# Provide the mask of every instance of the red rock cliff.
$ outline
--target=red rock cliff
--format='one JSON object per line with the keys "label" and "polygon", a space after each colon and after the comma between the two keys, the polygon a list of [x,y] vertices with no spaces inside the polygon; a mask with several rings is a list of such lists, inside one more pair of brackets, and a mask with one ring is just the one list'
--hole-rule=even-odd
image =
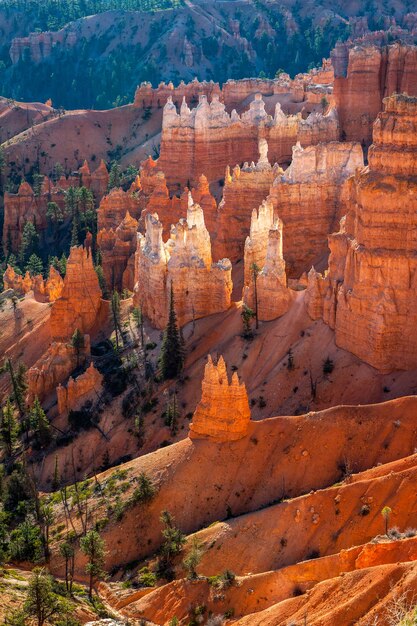
{"label": "red rock cliff", "polygon": [[417,245],[417,184],[415,178],[417,163],[417,98],[396,94],[384,100],[384,112],[379,114],[374,126],[374,144],[369,151],[369,167],[361,170],[349,182],[349,209],[346,218],[342,220],[340,232],[329,237],[330,255],[329,268],[325,276],[310,271],[307,303],[311,317],[321,316],[335,331],[336,343],[379,370],[410,369],[417,366],[417,337],[415,330],[417,323],[417,261],[415,252]]}

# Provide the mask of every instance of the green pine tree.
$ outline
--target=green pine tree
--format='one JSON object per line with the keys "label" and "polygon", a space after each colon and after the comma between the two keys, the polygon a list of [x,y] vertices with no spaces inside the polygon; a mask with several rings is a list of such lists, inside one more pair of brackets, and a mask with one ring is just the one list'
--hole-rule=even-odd
{"label": "green pine tree", "polygon": [[159,366],[161,371],[161,375],[164,380],[177,377],[182,371],[184,363],[184,350],[182,344],[175,311],[175,302],[173,285],[171,281],[170,305],[168,322],[164,334],[159,361]]}
{"label": "green pine tree", "polygon": [[77,216],[74,216],[72,223],[71,240],[70,245],[71,247],[78,246],[79,244],[79,231],[78,220]]}
{"label": "green pine tree", "polygon": [[39,197],[41,195],[43,182],[44,182],[44,177],[42,174],[36,173],[33,176],[33,189],[35,197]]}
{"label": "green pine tree", "polygon": [[19,427],[18,422],[15,416],[15,409],[9,398],[8,398],[4,407],[0,411],[0,445],[5,454],[8,458],[12,456],[18,437]]}
{"label": "green pine tree", "polygon": [[41,259],[36,254],[32,254],[29,258],[24,270],[28,271],[31,276],[35,276],[43,273],[43,264]]}
{"label": "green pine tree", "polygon": [[21,263],[24,263],[32,254],[36,253],[37,249],[38,240],[39,238],[35,227],[32,222],[26,222],[23,228],[21,241],[19,253],[19,259]]}
{"label": "green pine tree", "polygon": [[98,279],[100,288],[102,292],[104,298],[107,299],[108,295],[106,282],[102,266],[98,264],[99,265],[95,265],[95,269]]}
{"label": "green pine tree", "polygon": [[121,186],[121,171],[120,167],[117,162],[113,162],[113,163],[110,170],[109,177],[108,190],[110,191],[112,188]]}
{"label": "green pine tree", "polygon": [[82,332],[77,328],[74,332],[71,338],[71,344],[74,349],[75,349],[77,357],[77,368],[79,365],[79,363],[81,351],[84,347],[85,345],[84,336]]}
{"label": "green pine tree", "polygon": [[99,533],[94,530],[90,530],[85,536],[80,539],[80,546],[81,550],[87,557],[88,561],[86,567],[86,571],[89,575],[89,598],[92,599],[92,594],[94,581],[98,579],[104,575],[104,570],[103,570],[105,558],[105,544]]}
{"label": "green pine tree", "polygon": [[120,320],[120,298],[118,292],[114,289],[111,300],[111,304],[113,319],[114,330],[115,330],[116,349],[119,350],[119,335],[121,327]]}
{"label": "green pine tree", "polygon": [[67,259],[64,253],[63,253],[59,261],[59,268],[58,268],[62,277],[65,277],[66,272],[67,260]]}
{"label": "green pine tree", "polygon": [[36,397],[29,413],[31,426],[34,432],[36,443],[41,447],[45,447],[51,442],[51,427],[44,411],[37,397]]}
{"label": "green pine tree", "polygon": [[77,217],[78,210],[78,206],[77,189],[71,186],[65,193],[65,211],[66,215],[72,218]]}

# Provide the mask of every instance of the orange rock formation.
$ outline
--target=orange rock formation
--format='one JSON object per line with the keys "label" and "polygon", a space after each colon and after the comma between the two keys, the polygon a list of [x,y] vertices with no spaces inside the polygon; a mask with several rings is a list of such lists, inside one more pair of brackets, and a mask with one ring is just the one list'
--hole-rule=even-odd
{"label": "orange rock formation", "polygon": [[101,387],[103,377],[96,369],[92,362],[85,372],[76,378],[70,378],[66,387],[59,385],[57,389],[58,410],[60,414],[73,410],[79,409],[91,398],[96,399]]}
{"label": "orange rock formation", "polygon": [[69,340],[77,328],[84,334],[92,331],[101,306],[101,292],[97,276],[93,266],[92,255],[88,255],[87,250],[80,246],[71,248],[68,260],[63,290],[60,298],[54,302],[51,311],[50,323],[52,337],[56,340]]}
{"label": "orange rock formation", "polygon": [[256,165],[246,163],[241,167],[237,164],[230,174],[230,169],[227,165],[223,195],[216,216],[216,224],[213,230],[213,249],[216,256],[221,257],[226,255],[234,262],[243,258],[244,242],[249,232],[252,211],[257,208],[268,194],[272,183],[276,175],[282,170],[276,165],[272,167],[268,160],[268,146],[265,140],[261,139],[258,144],[259,158]]}
{"label": "orange rock formation", "polygon": [[[272,162],[285,163],[290,161],[292,147],[298,140],[304,145],[316,144],[320,141],[337,140],[339,133],[336,110],[332,109],[325,115],[313,112],[305,121],[301,115],[286,116],[281,109],[281,104],[277,103],[274,117],[267,114],[261,94],[257,94],[247,110],[239,116],[235,110],[229,115],[216,94],[209,105],[206,95],[200,96],[198,107],[190,109],[184,99],[179,112],[170,97],[164,109],[161,144],[161,155],[157,164],[165,173],[168,186],[197,184],[199,176],[204,173],[210,182],[221,179],[227,165],[246,161],[250,162],[257,157],[259,138],[268,140]],[[175,165],[181,161],[180,172]]]}
{"label": "orange rock formation", "polygon": [[135,301],[141,306],[144,313],[157,328],[165,328],[169,309],[171,284],[173,285],[175,296],[175,308],[179,324],[183,325],[188,321],[228,309],[231,302],[232,283],[231,278],[231,263],[227,258],[216,263],[212,263],[210,236],[205,226],[202,208],[194,203],[190,193],[186,219],[181,219],[171,230],[170,238],[165,245],[162,239],[162,225],[155,213],[146,215],[146,236],[139,234],[135,272]]}
{"label": "orange rock formation", "polygon": [[90,340],[88,335],[84,335],[84,346],[80,349],[78,355],[76,349],[68,343],[54,341],[49,347],[45,354],[28,371],[27,377],[28,383],[28,390],[27,401],[30,405],[37,396],[41,401],[49,394],[55,390],[58,385],[68,378],[71,373],[78,365],[83,363],[90,351]]}
{"label": "orange rock formation", "polygon": [[15,272],[14,268],[8,265],[6,271],[3,276],[3,280],[5,289],[13,289],[19,295],[24,295],[33,289],[35,299],[40,302],[53,302],[61,296],[63,285],[63,280],[58,271],[51,265],[48,279],[44,279],[42,275],[31,277],[28,271],[23,276]]}
{"label": "orange rock formation", "polygon": [[372,125],[378,114],[382,109],[382,99],[396,92],[405,92],[411,95],[417,95],[417,49],[413,46],[407,46],[397,43],[392,45],[383,47],[369,46],[356,46],[348,50],[342,46],[336,50],[336,55],[344,57],[335,63],[336,67],[334,87],[334,97],[340,120],[340,125],[343,138],[353,141],[362,141],[368,144],[372,141]]}
{"label": "orange rock formation", "polygon": [[134,284],[134,255],[136,250],[137,240],[138,221],[132,217],[127,210],[125,217],[116,229],[102,229],[98,232],[97,241],[101,251],[103,272],[107,287],[112,291],[116,288],[121,289],[126,288],[133,292]]}
{"label": "orange rock formation", "polygon": [[416,307],[416,288],[417,262],[415,258],[417,215],[415,172],[417,159],[417,146],[414,129],[417,122],[417,99],[408,96],[394,95],[384,100],[384,112],[379,115],[374,125],[374,144],[369,151],[369,167],[360,171],[349,182],[349,209],[346,219],[342,219],[340,232],[329,237],[330,254],[329,269],[323,277],[314,271],[310,271],[307,303],[311,317],[322,315],[325,322],[335,329],[336,343],[382,371],[413,368],[417,366]]}
{"label": "orange rock formation", "polygon": [[361,146],[356,143],[345,143],[332,142],[303,149],[298,143],[293,149],[293,158],[291,164],[284,173],[277,175],[271,187],[269,197],[276,212],[284,223],[283,253],[286,262],[288,275],[293,278],[297,278],[325,255],[327,250],[327,235],[334,230],[341,216],[344,205],[343,187],[346,179],[352,175],[357,168],[363,166],[363,157]]}
{"label": "orange rock formation", "polygon": [[36,228],[39,233],[45,231],[48,225],[47,220],[47,207],[49,202],[55,202],[63,212],[65,208],[65,192],[70,186],[77,187],[83,185],[92,190],[98,202],[107,190],[109,176],[104,161],[98,167],[92,174],[86,161],[75,175],[67,177],[63,176],[55,183],[45,176],[39,195],[35,194],[28,182],[22,181],[16,194],[5,192],[4,197],[4,210],[3,241],[11,247],[11,251],[17,252],[20,245],[23,229],[26,222],[36,223]]}
{"label": "orange rock formation", "polygon": [[138,197],[131,191],[125,191],[120,188],[113,188],[108,194],[103,197],[97,210],[97,225],[99,232],[103,229],[116,229],[121,223],[125,217],[128,211],[130,216],[137,220],[140,218],[141,211],[143,207]]}
{"label": "orange rock formation", "polygon": [[257,310],[259,320],[268,321],[281,316],[288,310],[292,299],[292,293],[287,287],[287,280],[283,255],[283,225],[281,219],[273,217],[273,209],[270,202],[265,202],[259,209],[259,213],[253,211],[251,225],[251,233],[245,244],[245,284],[243,294],[244,302],[253,310]]}
{"label": "orange rock formation", "polygon": [[190,426],[189,437],[193,439],[208,439],[218,442],[235,441],[247,435],[250,418],[250,411],[246,389],[244,383],[240,383],[236,372],[233,373],[230,385],[228,378],[225,362],[221,355],[216,365],[209,354],[202,383],[202,397],[194,413],[192,422]]}

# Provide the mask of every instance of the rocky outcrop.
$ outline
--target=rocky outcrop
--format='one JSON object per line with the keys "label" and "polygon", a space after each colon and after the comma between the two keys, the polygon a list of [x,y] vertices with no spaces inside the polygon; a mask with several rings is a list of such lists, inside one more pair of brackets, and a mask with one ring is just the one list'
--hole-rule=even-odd
{"label": "rocky outcrop", "polygon": [[256,209],[267,196],[275,176],[282,170],[276,165],[272,168],[267,157],[268,147],[265,140],[260,140],[258,148],[260,155],[257,165],[245,163],[243,167],[235,166],[231,173],[229,167],[226,168],[225,182],[222,199],[218,207],[216,218],[216,225],[213,231],[213,251],[217,257],[227,256],[234,262],[243,258],[245,240],[249,233],[252,211]]}
{"label": "rocky outcrop", "polygon": [[107,288],[112,292],[116,288],[119,290],[126,288],[133,292],[134,282],[134,255],[136,250],[137,240],[138,221],[132,217],[127,210],[125,217],[116,229],[102,229],[98,232],[97,241],[102,257],[102,266]]}
{"label": "rocky outcrop", "polygon": [[359,45],[349,49],[340,45],[333,56],[336,73],[334,88],[334,97],[339,116],[342,138],[352,141],[359,141],[369,144],[372,139],[372,126],[378,114],[382,109],[382,99],[394,93],[406,92],[410,95],[417,95],[417,47],[404,45],[398,43],[388,46]]}
{"label": "rocky outcrop", "polygon": [[32,290],[33,286],[33,279],[27,271],[24,276],[17,273],[12,266],[8,265],[6,270],[3,276],[4,290],[11,289],[18,295],[23,295],[27,293]]}
{"label": "rocky outcrop", "polygon": [[199,81],[196,79],[188,83],[181,81],[179,85],[175,88],[172,82],[167,83],[161,82],[155,90],[150,82],[142,82],[135,92],[134,105],[141,108],[159,108],[164,106],[170,97],[178,107],[184,98],[191,104],[196,104],[200,95],[205,95],[211,98],[214,94],[221,96],[221,90],[218,83],[211,81]]}
{"label": "rocky outcrop", "polygon": [[97,397],[101,388],[103,377],[94,366],[92,362],[85,372],[76,378],[70,378],[66,387],[59,385],[57,389],[58,410],[60,414],[66,413],[72,410],[79,410],[91,397],[94,401]]}
{"label": "rocky outcrop", "polygon": [[244,254],[244,286],[249,285],[251,278],[251,266],[254,264],[260,268],[264,267],[267,253],[269,231],[276,227],[277,219],[272,202],[268,199],[263,201],[258,210],[253,208],[251,219],[249,236],[245,239]]}
{"label": "rocky outcrop", "polygon": [[9,53],[12,63],[15,64],[22,60],[26,60],[27,56],[33,63],[38,63],[50,56],[52,50],[54,46],[59,45],[69,49],[77,43],[77,33],[66,28],[55,32],[36,32],[30,33],[28,37],[13,38]]}
{"label": "rocky outcrop", "polygon": [[183,325],[189,321],[228,309],[231,302],[232,283],[231,278],[231,263],[227,258],[216,263],[212,263],[210,236],[205,226],[203,212],[200,206],[194,203],[190,193],[186,219],[181,219],[171,230],[170,238],[165,245],[162,239],[162,226],[157,214],[146,216],[146,236],[139,234],[135,266],[135,302],[141,306],[144,313],[157,328],[164,328],[167,321],[171,288],[173,286],[175,297],[175,308],[179,324]]}
{"label": "rocky outcrop", "polygon": [[359,168],[363,167],[363,153],[359,143],[348,143],[331,142],[303,149],[298,143],[293,149],[293,159],[286,171],[277,175],[270,189],[269,199],[275,211],[280,217],[284,224],[283,252],[287,267],[288,277],[297,278],[313,264],[323,260],[327,253],[327,235],[335,229],[345,208],[345,181]]}
{"label": "rocky outcrop", "polygon": [[[164,227],[163,236],[169,236],[171,225],[176,223],[187,210],[189,193],[188,187],[184,188],[180,195],[170,195],[164,172],[158,171],[154,177],[154,182],[152,191],[146,202],[146,208],[142,211],[141,216],[140,225],[144,226],[146,215],[157,213],[160,220]],[[209,184],[206,176],[202,174],[199,179],[197,186],[191,190],[192,196],[195,202],[200,205],[203,210],[205,222],[212,238],[216,236],[217,222],[217,203],[209,188]]]}
{"label": "rocky outcrop", "polygon": [[63,290],[60,298],[53,303],[50,320],[52,338],[56,340],[69,340],[77,328],[84,334],[90,332],[93,328],[101,307],[101,292],[97,276],[93,265],[92,256],[85,248],[81,247],[72,247],[68,258]]}
{"label": "rocky outcrop", "polygon": [[43,279],[42,275],[35,276],[33,280],[33,290],[35,299],[40,302],[53,302],[61,297],[64,285],[64,282],[59,272],[51,265],[49,272],[49,275],[47,279]]}
{"label": "rocky outcrop", "polygon": [[259,207],[259,212],[253,211],[250,234],[245,243],[245,255],[243,301],[253,310],[257,309],[259,321],[268,321],[281,316],[288,310],[292,299],[292,293],[287,287],[287,280],[283,255],[283,247],[282,243],[283,229],[282,221],[274,215],[272,204],[268,200]]}
{"label": "rocky outcrop", "polygon": [[20,184],[17,194],[5,192],[4,197],[4,211],[3,240],[7,248],[14,252],[18,251],[24,226],[28,221],[36,224],[37,232],[45,230],[47,226],[46,213],[46,200],[42,197],[36,197],[32,188],[27,181],[25,181]]}
{"label": "rocky outcrop", "polygon": [[32,276],[27,271],[24,276],[16,273],[13,267],[8,265],[6,271],[3,276],[4,288],[13,290],[19,295],[23,295],[33,290],[35,299],[40,302],[53,302],[61,296],[63,285],[63,280],[58,271],[52,266],[50,267],[49,276],[46,280],[42,275]]}
{"label": "rocky outcrop", "polygon": [[209,100],[218,95],[220,101],[224,103],[229,112],[235,109],[239,109],[245,100],[257,93],[267,97],[283,94],[289,95],[292,102],[302,102],[309,99],[310,88],[319,85],[327,87],[330,93],[334,78],[332,63],[327,59],[323,59],[322,66],[318,68],[314,68],[307,73],[297,75],[293,80],[285,72],[275,79],[253,78],[247,78],[239,80],[230,79],[220,88],[219,84],[212,81],[199,81],[195,79],[187,84],[182,80],[176,88],[172,82],[166,83],[162,82],[155,88],[148,82],[143,82],[137,89],[135,94],[134,105],[141,108],[160,108],[164,106],[170,97],[178,108],[181,104],[184,98],[189,106],[197,104],[200,96],[205,95]]}
{"label": "rocky outcrop", "polygon": [[209,354],[202,383],[202,397],[194,413],[189,433],[190,439],[207,439],[219,442],[235,441],[244,438],[248,433],[250,418],[250,409],[245,384],[239,382],[237,371],[233,373],[230,384],[223,356],[219,358],[218,363],[214,364]]}
{"label": "rocky outcrop", "polygon": [[[109,180],[109,175],[106,164],[102,158],[99,165],[95,171],[91,173],[91,183],[90,187],[98,203],[101,199],[107,192]],[[85,184],[84,182],[81,184]]]}
{"label": "rocky outcrop", "polygon": [[[338,139],[339,131],[336,111],[331,108],[327,114],[312,113],[304,120],[300,114],[288,116],[284,114],[279,103],[277,103],[274,117],[267,114],[261,94],[256,94],[255,99],[251,102],[248,110],[239,115],[234,109],[230,116],[216,94],[209,103],[205,95],[200,96],[197,108],[190,109],[184,99],[179,112],[170,97],[164,108],[161,144],[161,155],[158,162],[159,167],[165,172],[168,186],[197,184],[199,176],[204,172],[209,182],[221,180],[227,165],[246,161],[250,162],[257,157],[259,139],[267,139],[272,162],[285,163],[290,162],[292,146],[298,141],[305,145]],[[181,162],[181,168],[176,167]]]}
{"label": "rocky outcrop", "polygon": [[103,197],[97,210],[97,227],[99,232],[103,229],[109,230],[118,228],[128,212],[132,218],[139,220],[142,208],[141,204],[136,194],[130,191],[125,191],[121,188],[113,188],[108,194]]}
{"label": "rocky outcrop", "polygon": [[379,115],[374,126],[374,144],[369,151],[369,167],[358,172],[349,182],[349,210],[339,232],[329,237],[330,254],[328,271],[322,276],[310,271],[307,303],[310,314],[316,318],[321,308],[324,321],[334,328],[337,345],[353,353],[379,370],[410,369],[417,366],[417,339],[415,331],[417,320],[416,280],[417,262],[415,255],[417,224],[417,188],[415,178],[417,159],[416,129],[417,125],[417,99],[408,96],[394,95],[384,100],[384,112]]}
{"label": "rocky outcrop", "polygon": [[3,240],[12,252],[18,252],[24,225],[28,222],[35,224],[37,232],[41,234],[48,228],[47,212],[48,202],[55,202],[65,215],[65,192],[71,187],[78,187],[82,185],[93,191],[95,198],[99,202],[107,190],[109,175],[104,160],[95,171],[91,173],[86,160],[79,170],[68,177],[62,176],[55,182],[46,176],[37,195],[26,180],[21,183],[16,193],[4,192],[4,211]]}
{"label": "rocky outcrop", "polygon": [[49,347],[47,351],[28,371],[27,376],[28,386],[27,403],[31,404],[37,396],[41,401],[54,391],[59,384],[66,380],[73,370],[79,365],[83,364],[90,352],[90,339],[88,335],[84,335],[84,346],[78,350],[68,343],[62,342],[53,342]]}

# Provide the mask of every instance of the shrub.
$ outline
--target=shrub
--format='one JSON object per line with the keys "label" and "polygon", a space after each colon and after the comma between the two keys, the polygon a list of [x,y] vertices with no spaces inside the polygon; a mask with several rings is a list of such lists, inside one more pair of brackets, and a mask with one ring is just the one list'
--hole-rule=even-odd
{"label": "shrub", "polygon": [[362,506],[360,510],[360,515],[362,516],[366,516],[370,513],[370,509],[371,510],[369,505],[366,504]]}
{"label": "shrub", "polygon": [[133,493],[131,497],[131,503],[134,504],[141,502],[145,502],[151,500],[155,493],[155,488],[151,480],[145,473],[146,472],[141,472],[137,480],[138,484]]}
{"label": "shrub", "polygon": [[330,359],[329,355],[323,362],[323,374],[326,375],[332,373],[334,369],[334,362]]}
{"label": "shrub", "polygon": [[149,570],[149,568],[145,566],[139,570],[138,575],[138,582],[141,587],[154,587],[157,581],[157,577],[155,573]]}

